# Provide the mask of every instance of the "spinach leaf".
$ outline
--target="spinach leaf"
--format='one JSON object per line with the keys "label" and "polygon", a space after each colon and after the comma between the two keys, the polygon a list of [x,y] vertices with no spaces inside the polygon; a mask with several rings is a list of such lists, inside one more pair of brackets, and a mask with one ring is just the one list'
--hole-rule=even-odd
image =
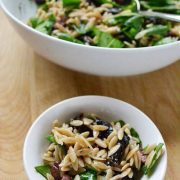
{"label": "spinach leaf", "polygon": [[51,174],[50,173],[50,166],[48,165],[39,165],[41,166],[36,166],[35,169],[36,171],[46,178],[47,178],[47,173]]}
{"label": "spinach leaf", "polygon": [[178,41],[178,38],[168,37],[164,37],[166,38],[163,38],[153,44],[156,46],[157,45],[161,45],[170,43]]}
{"label": "spinach leaf", "polygon": [[55,17],[52,13],[48,18],[48,19],[39,24],[35,27],[35,29],[46,34],[49,34],[50,35],[52,31],[53,26],[54,26],[55,21]]}
{"label": "spinach leaf", "polygon": [[143,149],[143,151],[146,151],[149,146],[150,145],[146,145]]}
{"label": "spinach leaf", "polygon": [[53,24],[55,24],[51,21],[44,21],[44,22],[36,27],[36,31],[37,30],[41,32],[46,34],[50,34],[52,30]]}
{"label": "spinach leaf", "polygon": [[167,13],[178,14],[179,16],[180,12],[180,9],[177,8],[176,5],[171,5],[167,6],[155,7],[150,8],[154,11],[164,12]]}
{"label": "spinach leaf", "polygon": [[126,21],[124,25],[126,26],[133,27],[139,30],[140,30],[144,21],[143,17],[141,15],[138,15],[134,16],[130,18]]}
{"label": "spinach leaf", "polygon": [[128,38],[133,39],[134,39],[134,38],[139,31],[137,29],[133,27],[126,27],[122,29],[122,31]]}
{"label": "spinach leaf", "polygon": [[79,44],[83,44],[83,42],[67,34],[63,33],[58,33],[54,36],[60,39],[65,40],[71,42],[78,43]]}
{"label": "spinach leaf", "polygon": [[39,25],[43,23],[45,21],[37,17],[32,17],[34,18],[31,18],[29,22],[32,27],[35,28]]}
{"label": "spinach leaf", "polygon": [[95,170],[89,169],[84,172],[80,174],[79,173],[80,179],[81,180],[97,180],[97,172]]}
{"label": "spinach leaf", "polygon": [[124,46],[123,42],[122,42],[119,40],[115,38],[111,35],[108,33],[103,32],[97,29],[94,30],[94,31],[96,38],[96,42],[95,42],[97,46],[103,47],[118,48],[122,48]]}
{"label": "spinach leaf", "polygon": [[47,136],[47,139],[49,142],[57,144],[56,139],[55,141],[54,135],[51,134]]}
{"label": "spinach leaf", "polygon": [[142,142],[139,135],[135,129],[133,128],[130,129],[131,136],[136,138],[140,141],[137,142],[141,144]]}
{"label": "spinach leaf", "polygon": [[160,6],[167,5],[169,1],[170,0],[148,0],[148,4],[152,5],[153,6]]}
{"label": "spinach leaf", "polygon": [[168,26],[162,25],[155,25],[151,27],[141,31],[136,35],[135,39],[139,39],[143,37],[144,36],[158,35],[163,36],[167,35],[167,34],[169,30]]}
{"label": "spinach leaf", "polygon": [[158,34],[159,35],[165,36],[168,32],[169,28],[167,26],[161,25],[157,25],[155,26],[154,26],[150,28],[147,29],[146,34],[146,35],[150,36],[151,35],[157,34],[156,35]]}
{"label": "spinach leaf", "polygon": [[74,25],[75,26],[73,26],[76,31],[80,34],[83,35],[87,33],[88,31],[88,29],[86,29],[86,25],[84,24],[80,24],[78,27]]}
{"label": "spinach leaf", "polygon": [[130,18],[126,21],[125,22],[124,24],[125,26],[122,30],[124,34],[128,36],[130,39],[134,39],[135,35],[141,30],[144,20],[142,16],[138,15],[137,15],[135,16],[134,16]]}
{"label": "spinach leaf", "polygon": [[81,0],[62,0],[63,6],[65,8],[73,9],[74,8],[78,8],[81,2]]}
{"label": "spinach leaf", "polygon": [[160,151],[161,151],[164,144],[163,143],[159,143],[155,148],[155,150],[154,148],[155,153],[152,159],[151,164],[147,167],[148,166],[143,166],[143,173],[146,175],[151,176],[157,164],[159,156],[158,156]]}
{"label": "spinach leaf", "polygon": [[173,3],[168,3],[167,5],[167,3],[163,5],[156,5],[156,6],[151,4],[146,1],[141,1],[142,8],[146,10],[150,9],[154,11],[156,11],[175,14],[180,14],[180,10],[179,7],[178,9],[176,5],[172,0],[171,2]]}
{"label": "spinach leaf", "polygon": [[127,19],[128,20],[131,16],[132,18],[133,14],[129,14],[127,15],[117,15],[111,18],[107,19],[105,23],[109,25],[118,25],[116,24],[120,25],[123,25]]}

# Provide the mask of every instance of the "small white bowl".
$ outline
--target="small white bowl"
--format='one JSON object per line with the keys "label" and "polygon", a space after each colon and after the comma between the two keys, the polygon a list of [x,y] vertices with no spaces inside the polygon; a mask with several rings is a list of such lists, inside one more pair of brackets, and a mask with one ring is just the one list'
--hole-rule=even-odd
{"label": "small white bowl", "polygon": [[[34,167],[42,164],[42,155],[48,145],[48,141],[44,138],[51,132],[51,125],[54,120],[58,119],[63,122],[82,112],[87,113],[95,113],[104,119],[108,121],[112,121],[116,120],[121,119],[130,124],[130,126],[135,128],[139,134],[141,138],[143,145],[144,146],[148,144],[159,143],[164,143],[164,152],[153,174],[149,179],[152,180],[164,180],[167,164],[167,153],[165,143],[163,139],[161,134],[158,129],[150,119],[142,112],[138,109],[131,105],[125,102],[115,99],[107,97],[99,96],[83,96],[81,97],[77,97],[62,101],[56,104],[41,114],[33,124],[28,133],[25,140],[23,152],[23,157],[25,170],[29,179],[32,180],[45,180],[42,176],[35,171]],[[148,179],[144,175],[141,180]]]}
{"label": "small white bowl", "polygon": [[87,73],[98,75],[113,76],[119,76],[132,75],[144,73],[156,70],[166,66],[180,59],[180,41],[172,43],[159,46],[150,47],[134,48],[106,48],[81,45],[69,42],[52,37],[39,32],[26,25],[29,18],[35,15],[37,7],[33,0],[0,0],[0,5],[10,21],[14,27],[25,41],[39,54],[55,63],[68,68],[82,72]]}

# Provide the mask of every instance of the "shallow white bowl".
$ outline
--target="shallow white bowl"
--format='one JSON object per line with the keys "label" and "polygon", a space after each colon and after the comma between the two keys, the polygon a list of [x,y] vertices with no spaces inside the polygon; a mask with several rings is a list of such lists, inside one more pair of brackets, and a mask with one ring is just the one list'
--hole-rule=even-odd
{"label": "shallow white bowl", "polygon": [[[24,165],[27,175],[30,180],[41,180],[45,179],[33,169],[36,166],[42,164],[42,160],[41,158],[43,153],[49,144],[45,138],[51,131],[51,125],[54,120],[58,119],[63,122],[69,119],[82,112],[87,113],[95,113],[104,119],[108,121],[112,121],[122,119],[136,129],[140,136],[142,140],[143,146],[148,145],[146,144],[160,143],[160,142],[165,144],[163,139],[158,129],[150,119],[143,113],[139,110],[133,106],[129,104],[119,100],[107,97],[99,96],[82,96],[69,99],[58,103],[47,110],[39,116],[30,129],[26,137],[24,145],[23,154]],[[167,154],[166,147],[164,144],[164,153],[161,158],[155,171],[149,179],[152,180],[163,180],[165,175],[167,163]],[[144,175],[141,180],[147,179]]]}
{"label": "shallow white bowl", "polygon": [[0,0],[1,7],[6,14],[12,24],[26,42],[39,54],[55,63],[71,69],[83,72],[97,75],[116,76],[133,75],[148,72],[159,69],[168,65],[180,59],[180,41],[170,44],[153,47],[141,48],[125,49],[121,48],[117,49],[105,48],[88,46],[76,44],[62,40],[59,40],[50,36],[41,33],[27,26],[26,24],[29,18],[35,15],[36,9],[37,8],[35,4],[32,0]]}

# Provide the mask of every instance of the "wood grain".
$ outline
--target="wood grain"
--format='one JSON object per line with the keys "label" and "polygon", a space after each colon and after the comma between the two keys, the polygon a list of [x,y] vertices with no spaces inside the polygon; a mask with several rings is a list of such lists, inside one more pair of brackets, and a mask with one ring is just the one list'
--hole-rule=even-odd
{"label": "wood grain", "polygon": [[16,33],[10,25],[4,15],[0,11],[0,88],[0,180],[22,180],[27,179],[23,168],[22,153],[23,143],[27,132],[32,123],[38,115],[48,107],[61,100],[75,96],[92,94],[109,96],[126,101],[136,106],[146,113],[156,124],[159,128],[166,141],[168,152],[168,167],[166,176],[166,180],[176,180],[180,179],[180,175],[179,171],[180,167],[180,84],[180,61],[166,68],[152,73],[131,77],[116,78],[108,77],[101,77],[86,75],[68,70],[49,62],[36,54],[33,51]]}

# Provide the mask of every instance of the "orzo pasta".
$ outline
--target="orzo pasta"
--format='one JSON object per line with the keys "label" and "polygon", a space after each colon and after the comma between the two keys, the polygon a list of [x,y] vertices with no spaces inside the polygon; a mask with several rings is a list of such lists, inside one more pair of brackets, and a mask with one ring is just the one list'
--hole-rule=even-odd
{"label": "orzo pasta", "polygon": [[73,179],[78,180],[101,180],[137,179],[144,174],[150,176],[157,161],[163,152],[163,144],[161,143],[157,145],[147,145],[144,149],[138,134],[134,128],[130,127],[130,125],[121,120],[109,122],[103,120],[95,114],[81,114],[71,119],[64,122],[67,122],[62,124],[56,120],[52,123],[52,129],[50,134],[47,138],[50,144],[42,157],[44,164],[39,166],[35,167],[36,171],[43,175],[43,176],[49,180],[69,180]]}
{"label": "orzo pasta", "polygon": [[[154,17],[143,16],[137,13],[135,1],[127,0],[36,0],[38,7],[35,17],[31,18],[28,23],[30,26],[39,31],[57,38],[76,43],[87,45],[112,48],[128,48],[154,46],[174,42],[180,40],[180,24]],[[164,0],[146,0],[141,2],[142,9],[158,11],[169,13],[180,14],[180,2],[177,0],[172,1]]]}

